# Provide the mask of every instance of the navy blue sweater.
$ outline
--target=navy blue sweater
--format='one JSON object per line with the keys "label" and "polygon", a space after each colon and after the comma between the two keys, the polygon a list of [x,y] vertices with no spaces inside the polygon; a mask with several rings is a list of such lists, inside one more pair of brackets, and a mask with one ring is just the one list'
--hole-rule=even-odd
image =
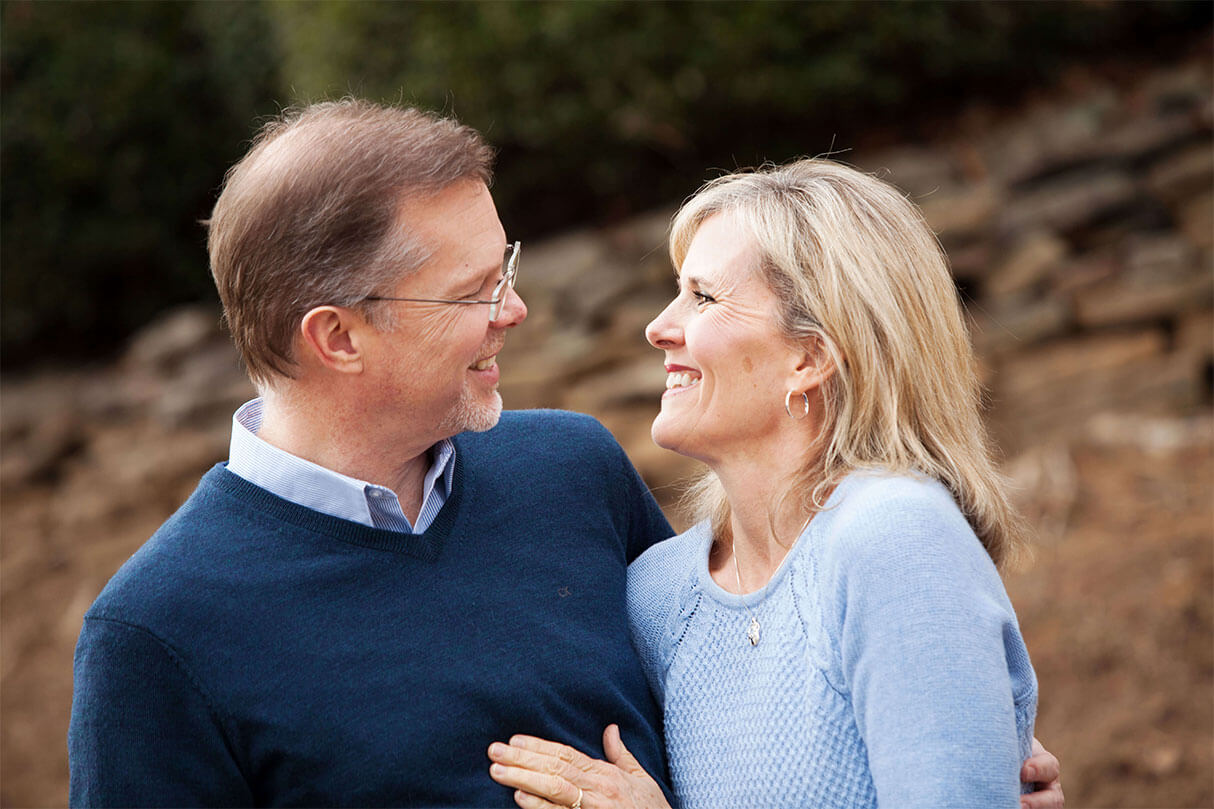
{"label": "navy blue sweater", "polygon": [[86,616],[75,656],[75,689],[69,740],[72,805],[512,806],[511,792],[489,780],[486,747],[517,732],[552,738],[601,757],[601,729],[615,721],[640,763],[666,783],[659,716],[630,641],[625,609],[625,565],[653,543],[671,534],[669,526],[620,448],[603,428],[587,416],[545,411],[507,414],[489,433],[459,435],[452,495],[428,531],[418,536],[370,528],[293,505],[216,465],[177,513],[118,571]]}

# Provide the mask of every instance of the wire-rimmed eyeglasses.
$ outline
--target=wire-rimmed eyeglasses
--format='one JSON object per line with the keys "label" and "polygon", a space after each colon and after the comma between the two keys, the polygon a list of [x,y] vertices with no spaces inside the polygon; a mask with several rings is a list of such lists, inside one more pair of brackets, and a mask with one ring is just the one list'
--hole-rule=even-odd
{"label": "wire-rimmed eyeglasses", "polygon": [[397,301],[454,304],[489,304],[489,322],[495,322],[501,313],[508,291],[514,287],[522,242],[516,241],[507,247],[504,254],[502,269],[502,277],[494,289],[491,298],[474,300],[466,299],[459,300],[403,297],[368,296],[363,300],[372,301]]}

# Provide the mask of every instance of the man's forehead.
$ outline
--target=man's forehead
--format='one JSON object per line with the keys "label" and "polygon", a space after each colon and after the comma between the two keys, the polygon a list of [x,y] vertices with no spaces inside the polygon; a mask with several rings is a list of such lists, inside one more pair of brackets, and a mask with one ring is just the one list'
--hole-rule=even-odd
{"label": "man's forehead", "polygon": [[423,289],[426,295],[463,293],[459,288],[500,269],[506,244],[505,234],[485,185],[479,182],[467,182],[431,194],[411,196],[402,202],[397,222],[401,243],[414,243],[413,261],[406,265],[419,268],[405,283],[413,294]]}
{"label": "man's forehead", "polygon": [[469,244],[483,248],[488,241],[500,241],[504,247],[505,236],[496,208],[485,184],[479,181],[463,181],[435,192],[409,195],[401,201],[398,218],[398,225],[416,233],[434,246],[436,250],[457,248]]}

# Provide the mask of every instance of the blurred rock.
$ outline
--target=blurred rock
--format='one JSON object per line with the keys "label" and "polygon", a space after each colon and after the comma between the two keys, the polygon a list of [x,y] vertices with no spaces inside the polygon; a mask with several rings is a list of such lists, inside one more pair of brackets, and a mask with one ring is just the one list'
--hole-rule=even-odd
{"label": "blurred rock", "polygon": [[993,172],[1011,186],[1019,187],[1062,172],[1071,167],[1090,164],[1095,160],[1095,147],[1118,113],[1121,99],[1116,89],[1085,76],[1084,81],[1090,84],[1079,96],[1068,102],[1058,101],[1040,103],[1006,128],[998,132],[982,147]]}
{"label": "blurred rock", "polygon": [[1047,339],[1064,333],[1072,320],[1071,306],[1065,298],[1055,296],[1039,298],[1019,295],[988,301],[975,317],[974,344],[979,352],[997,357],[1014,353]]}
{"label": "blurred rock", "polygon": [[866,158],[860,156],[857,163],[859,167],[895,185],[917,201],[955,185],[956,179],[954,165],[948,154],[937,149],[920,147],[903,147],[884,151]]}
{"label": "blurred rock", "polygon": [[983,234],[995,218],[996,212],[1001,203],[997,189],[988,182],[954,189],[943,190],[925,196],[918,200],[920,206],[928,223],[937,234],[945,245],[960,243]]}
{"label": "blurred rock", "polygon": [[1094,415],[1086,424],[1085,438],[1097,445],[1115,447],[1133,447],[1155,454],[1173,453],[1195,446],[1214,446],[1214,418],[1207,414],[1184,417],[1172,417],[1128,412],[1104,412]]}
{"label": "blurred rock", "polygon": [[209,344],[227,342],[227,338],[220,326],[220,314],[213,306],[191,305],[172,310],[136,334],[129,343],[125,358],[132,366],[168,370],[184,359]]}
{"label": "blurred rock", "polygon": [[229,416],[240,404],[256,396],[254,387],[245,374],[236,351],[230,344],[221,344],[199,350],[180,362],[177,371],[166,380],[163,393],[154,404],[154,414],[168,426],[186,425],[210,418]]}
{"label": "blurred rock", "polygon": [[[1208,191],[1182,203],[1177,213],[1180,229],[1190,243],[1207,250],[1214,248],[1214,191]],[[1210,266],[1209,256],[1206,256],[1206,267]]]}
{"label": "blurred rock", "polygon": [[1207,308],[1191,312],[1179,319],[1176,332],[1176,345],[1178,350],[1191,353],[1198,362],[1209,362],[1214,356],[1214,312]]}
{"label": "blurred rock", "polygon": [[564,398],[565,406],[572,410],[589,411],[601,406],[606,407],[634,404],[656,406],[665,388],[667,375],[660,356],[654,351],[653,355],[616,367],[589,378],[567,391]]}
{"label": "blurred rock", "polygon": [[1198,265],[1197,252],[1182,239],[1173,235],[1136,240],[1130,245],[1124,272],[1110,282],[1081,291],[1076,296],[1077,319],[1082,326],[1095,328],[1115,324],[1132,324],[1177,315],[1193,308],[1208,307],[1214,294],[1214,275]]}
{"label": "blurred rock", "polygon": [[1210,82],[1207,66],[1193,63],[1167,67],[1152,72],[1143,78],[1141,89],[1142,94],[1150,100],[1150,107],[1145,113],[1199,109],[1210,102]]}
{"label": "blurred rock", "polygon": [[1124,270],[1124,257],[1119,250],[1106,249],[1078,256],[1056,267],[1051,280],[1051,289],[1046,293],[1055,296],[1069,296],[1083,289],[1108,282]]}
{"label": "blurred rock", "polygon": [[1197,118],[1185,110],[1158,118],[1145,117],[1131,120],[1103,135],[1096,144],[1096,154],[1107,159],[1119,160],[1142,159],[1190,142],[1201,133],[1203,126]]}
{"label": "blurred rock", "polygon": [[1036,231],[1026,235],[1012,247],[1006,256],[990,274],[985,288],[988,295],[999,297],[1025,289],[1048,277],[1052,269],[1058,265],[1067,254],[1067,244],[1049,231]]}
{"label": "blurred rock", "polygon": [[1203,372],[1186,353],[1169,350],[1167,336],[1157,329],[1136,332],[1093,335],[1019,352],[1006,358],[995,371],[991,385],[999,434],[1013,446],[1025,446],[1050,436],[1070,435],[1095,414],[1107,411],[1127,410],[1158,415],[1193,412],[1205,400]]}
{"label": "blurred rock", "polygon": [[1175,153],[1170,153],[1151,167],[1146,179],[1146,186],[1150,192],[1162,200],[1171,202],[1209,191],[1214,184],[1214,151],[1209,142],[1195,144]]}
{"label": "blurred rock", "polygon": [[1001,231],[1006,235],[1015,236],[1029,231],[1050,229],[1063,234],[1131,204],[1139,193],[1129,173],[1111,169],[1099,169],[1073,173],[1041,184],[1015,197],[1002,210],[999,223]]}
{"label": "blurred rock", "polygon": [[65,410],[58,410],[47,415],[34,424],[32,430],[18,440],[6,441],[5,448],[0,464],[0,484],[6,488],[37,484],[54,483],[59,476],[62,464],[83,449],[86,443],[85,427],[76,413]]}
{"label": "blurred rock", "polygon": [[1180,767],[1184,750],[1178,745],[1173,742],[1149,751],[1146,758],[1146,764],[1149,770],[1155,777],[1164,778],[1174,775]]}
{"label": "blurred rock", "polygon": [[978,280],[987,276],[999,252],[989,240],[982,240],[974,243],[950,249],[948,253],[949,263],[955,277],[964,281]]}

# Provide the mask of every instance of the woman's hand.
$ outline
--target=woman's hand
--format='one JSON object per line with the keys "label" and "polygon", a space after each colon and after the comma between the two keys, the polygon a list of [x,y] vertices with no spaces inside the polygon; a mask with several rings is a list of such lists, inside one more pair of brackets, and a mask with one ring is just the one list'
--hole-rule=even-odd
{"label": "woman's hand", "polygon": [[1043,747],[1035,737],[1032,746],[1032,756],[1024,762],[1021,772],[1021,780],[1025,783],[1036,783],[1039,791],[1021,796],[1021,809],[1064,809],[1064,798],[1060,778],[1060,764],[1058,759]]}
{"label": "woman's hand", "polygon": [[489,747],[490,775],[497,782],[516,789],[514,800],[523,809],[612,809],[617,806],[632,809],[670,809],[662,790],[623,745],[617,725],[612,724],[603,733],[603,744],[608,761],[593,759],[568,746],[529,736],[520,735],[512,737],[509,744],[495,743]]}

